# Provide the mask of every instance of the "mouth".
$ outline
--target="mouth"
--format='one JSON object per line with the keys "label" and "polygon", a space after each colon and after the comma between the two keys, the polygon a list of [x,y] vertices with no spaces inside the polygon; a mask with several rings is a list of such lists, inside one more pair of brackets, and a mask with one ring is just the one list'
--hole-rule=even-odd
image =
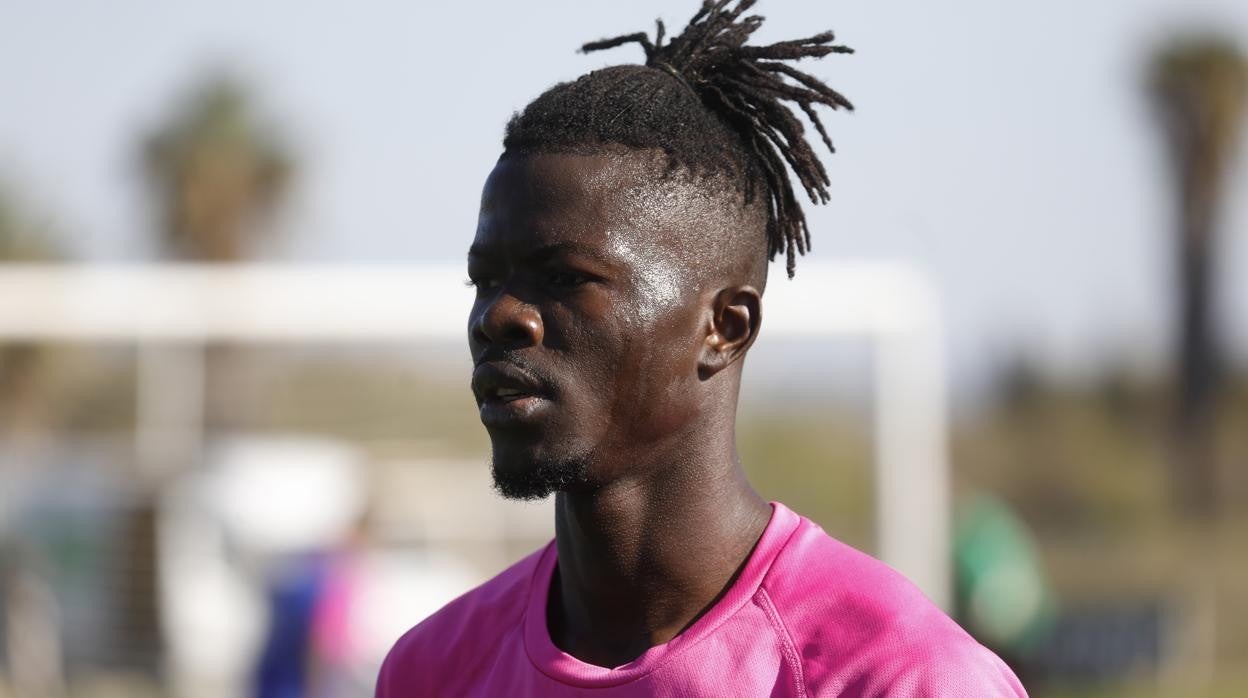
{"label": "mouth", "polygon": [[482,363],[473,372],[471,386],[479,407],[481,420],[487,427],[513,425],[536,421],[552,404],[550,391],[544,384],[529,373],[513,364],[501,362]]}

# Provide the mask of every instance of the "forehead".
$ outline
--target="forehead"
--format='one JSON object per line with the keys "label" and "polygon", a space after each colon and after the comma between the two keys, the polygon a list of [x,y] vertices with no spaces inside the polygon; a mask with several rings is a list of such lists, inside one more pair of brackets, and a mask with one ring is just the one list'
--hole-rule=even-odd
{"label": "forehead", "polygon": [[646,153],[627,152],[622,154],[538,154],[502,157],[484,186],[474,250],[510,255],[551,246],[579,247],[607,256],[631,252],[632,262],[643,250],[673,254],[687,249],[691,242],[689,233],[696,229],[707,230],[707,218],[715,207],[701,188],[680,178],[662,178],[663,163]]}
{"label": "forehead", "polygon": [[593,242],[608,222],[609,191],[623,183],[619,166],[601,158],[571,155],[535,155],[502,157],[487,179],[482,196],[476,244],[502,248],[514,243],[522,246],[536,242]]}

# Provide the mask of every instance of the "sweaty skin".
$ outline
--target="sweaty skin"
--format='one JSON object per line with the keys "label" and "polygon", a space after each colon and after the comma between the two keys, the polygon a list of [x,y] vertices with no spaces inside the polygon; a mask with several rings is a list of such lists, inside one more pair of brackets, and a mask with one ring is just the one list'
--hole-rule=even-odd
{"label": "sweaty skin", "polygon": [[[504,494],[537,498],[556,488],[556,533],[558,556],[547,620],[552,639],[565,652],[588,663],[610,667],[630,662],[650,647],[670,640],[707,610],[731,582],[765,528],[772,509],[745,481],[736,452],[734,426],[742,360],[758,333],[766,251],[759,207],[743,206],[739,195],[717,194],[683,176],[657,177],[653,153],[504,155],[489,177],[483,193],[478,229],[469,254],[469,275],[478,292],[467,326],[474,365],[473,388],[492,442],[494,476]],[[559,474],[545,490],[535,473]]]}

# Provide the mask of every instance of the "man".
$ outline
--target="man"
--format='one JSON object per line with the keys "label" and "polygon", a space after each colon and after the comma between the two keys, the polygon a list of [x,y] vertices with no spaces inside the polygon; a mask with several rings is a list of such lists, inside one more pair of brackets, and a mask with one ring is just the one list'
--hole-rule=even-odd
{"label": "man", "polygon": [[682,34],[666,44],[639,34],[586,45],[586,51],[640,42],[648,64],[608,68],[547,90],[509,123],[500,160],[485,183],[476,235],[469,252],[469,276],[478,293],[468,321],[473,391],[491,439],[495,485],[508,498],[541,498],[556,492],[556,541],[443,608],[398,640],[378,676],[377,696],[551,696],[587,694],[641,696],[1022,696],[1024,690],[1002,662],[964,633],[896,572],[835,540],[779,503],[766,503],[745,481],[735,450],[734,423],[743,359],[758,334],[768,260],[783,250],[790,274],[809,241],[787,168],[812,198],[826,200],[827,175],[784,100],[797,104],[831,147],[812,105],[849,108],[846,99],[785,61],[840,52],[830,33],[758,48],[745,43],[762,18],[742,16],[752,1],[706,3]]}

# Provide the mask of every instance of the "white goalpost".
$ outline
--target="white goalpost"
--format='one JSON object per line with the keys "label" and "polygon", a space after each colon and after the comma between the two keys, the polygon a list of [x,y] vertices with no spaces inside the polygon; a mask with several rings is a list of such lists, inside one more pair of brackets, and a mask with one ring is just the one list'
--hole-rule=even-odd
{"label": "white goalpost", "polygon": [[[202,345],[208,342],[324,343],[413,342],[462,339],[472,292],[463,286],[461,265],[289,265],[285,264],[33,265],[0,265],[0,341],[130,342],[140,347],[136,448],[141,466],[155,468],[175,454],[200,447],[203,396]],[[938,298],[924,276],[910,265],[887,262],[810,262],[795,281],[770,284],[764,300],[763,333],[794,338],[864,338],[871,342],[875,464],[876,555],[909,577],[937,604],[948,609],[951,601],[950,506],[942,326]]]}

